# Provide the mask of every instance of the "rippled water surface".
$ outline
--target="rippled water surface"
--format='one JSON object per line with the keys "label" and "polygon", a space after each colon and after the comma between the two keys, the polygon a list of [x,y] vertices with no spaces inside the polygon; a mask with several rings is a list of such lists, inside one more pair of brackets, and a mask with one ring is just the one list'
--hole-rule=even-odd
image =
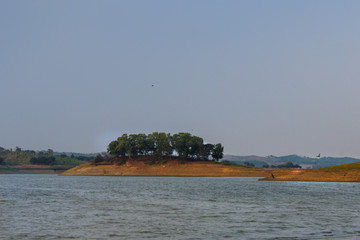
{"label": "rippled water surface", "polygon": [[142,177],[77,177],[50,175],[0,175],[0,239],[182,239],[351,239],[360,239],[360,183],[270,182],[261,182],[254,178],[202,178]]}

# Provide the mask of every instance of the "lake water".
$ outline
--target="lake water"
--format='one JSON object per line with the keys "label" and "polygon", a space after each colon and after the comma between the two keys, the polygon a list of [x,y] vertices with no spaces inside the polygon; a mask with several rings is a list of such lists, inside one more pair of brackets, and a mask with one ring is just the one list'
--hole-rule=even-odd
{"label": "lake water", "polygon": [[0,175],[0,239],[226,239],[360,239],[360,183],[275,182],[261,182],[255,178],[139,177],[83,177],[48,175]]}

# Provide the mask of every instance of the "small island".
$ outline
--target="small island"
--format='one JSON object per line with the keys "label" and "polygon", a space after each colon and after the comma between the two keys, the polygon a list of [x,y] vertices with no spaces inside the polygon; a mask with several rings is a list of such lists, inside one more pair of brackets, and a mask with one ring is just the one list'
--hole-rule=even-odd
{"label": "small island", "polygon": [[[86,176],[167,176],[190,177],[257,177],[263,181],[306,181],[329,182],[360,182],[360,162],[355,162],[314,169],[301,169],[299,165],[287,162],[261,168],[247,162],[226,161],[223,154],[224,148],[221,143],[213,144],[207,143],[200,137],[194,136],[189,133],[178,133],[173,135],[161,132],[154,132],[150,134],[125,134],[110,143],[107,148],[107,153],[94,154],[55,152],[51,149],[39,151],[24,150],[19,147],[7,149],[0,147],[0,174],[52,174]],[[338,162],[357,159],[342,158],[334,160]],[[295,155],[289,159],[293,159]]]}
{"label": "small island", "polygon": [[293,169],[276,169],[260,168],[235,164],[227,161],[223,162],[218,162],[223,156],[223,147],[220,143],[216,144],[205,143],[201,137],[191,135],[190,133],[180,133],[172,135],[167,133],[154,132],[148,135],[144,134],[124,134],[116,140],[112,141],[108,146],[107,150],[107,154],[99,155],[91,162],[73,168],[64,172],[60,175],[95,176],[171,176],[188,177],[192,176],[197,177],[257,177],[264,181],[312,181],[335,182],[360,182],[360,163],[352,163],[317,169],[295,169],[295,164]]}
{"label": "small island", "polygon": [[112,141],[108,146],[107,151],[109,155],[98,155],[92,163],[81,165],[62,173],[62,175],[94,175],[117,176],[220,176],[233,176],[264,177],[267,170],[251,167],[247,167],[234,164],[218,162],[223,156],[224,148],[221,143],[215,144],[205,143],[201,137],[191,135],[190,133],[179,133],[172,135],[168,133],[158,132],[154,132],[150,134],[124,134],[116,140]]}

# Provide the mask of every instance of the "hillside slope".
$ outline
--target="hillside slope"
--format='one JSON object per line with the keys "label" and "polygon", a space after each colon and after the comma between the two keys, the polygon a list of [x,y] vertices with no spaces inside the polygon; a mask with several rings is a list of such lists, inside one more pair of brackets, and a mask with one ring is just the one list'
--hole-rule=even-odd
{"label": "hillside slope", "polygon": [[268,156],[264,157],[252,155],[248,156],[225,155],[223,160],[228,160],[234,162],[238,164],[243,164],[248,163],[253,164],[257,167],[263,167],[264,165],[273,166],[277,166],[283,164],[287,162],[291,162],[294,164],[302,165],[305,168],[321,168],[338,165],[343,164],[359,162],[360,159],[348,157],[328,157],[314,158],[303,156],[296,155],[276,156]]}
{"label": "hillside slope", "polygon": [[275,169],[268,174],[265,178],[259,180],[276,181],[307,181],[330,182],[360,182],[360,162],[356,162],[358,163],[353,163],[340,165],[318,169],[309,169],[305,170],[297,169],[289,169],[285,170]]}

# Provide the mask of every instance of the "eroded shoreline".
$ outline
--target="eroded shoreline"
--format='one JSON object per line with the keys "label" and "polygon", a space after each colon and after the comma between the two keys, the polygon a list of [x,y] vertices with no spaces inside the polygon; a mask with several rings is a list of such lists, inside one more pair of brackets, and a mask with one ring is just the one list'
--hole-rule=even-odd
{"label": "eroded shoreline", "polygon": [[131,161],[131,160],[122,165],[110,164],[94,164],[90,163],[78,166],[66,171],[59,175],[68,176],[163,176],[186,177],[259,177],[261,181],[306,181],[329,182],[360,182],[360,169],[335,169],[330,168],[320,169],[271,169],[251,168],[239,166],[228,166],[211,162],[192,162],[182,163],[178,161],[170,161],[164,164],[149,164],[145,162]]}

